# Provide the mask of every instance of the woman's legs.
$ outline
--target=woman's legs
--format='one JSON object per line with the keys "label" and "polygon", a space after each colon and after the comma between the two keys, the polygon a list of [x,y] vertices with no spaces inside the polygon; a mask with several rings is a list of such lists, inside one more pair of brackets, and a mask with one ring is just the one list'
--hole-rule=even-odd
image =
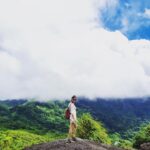
{"label": "woman's legs", "polygon": [[76,136],[76,127],[77,129],[76,123],[72,123],[72,137],[75,138]]}
{"label": "woman's legs", "polygon": [[76,127],[77,129],[76,123],[72,122],[70,122],[69,132],[68,137],[69,138],[75,138],[76,136]]}

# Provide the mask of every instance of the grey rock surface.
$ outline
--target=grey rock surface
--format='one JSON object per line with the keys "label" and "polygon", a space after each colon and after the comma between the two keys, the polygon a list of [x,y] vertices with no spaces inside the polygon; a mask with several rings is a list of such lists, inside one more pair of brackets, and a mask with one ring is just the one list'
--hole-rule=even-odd
{"label": "grey rock surface", "polygon": [[150,150],[150,142],[146,143],[140,145],[140,150]]}
{"label": "grey rock surface", "polygon": [[124,150],[119,148],[118,148],[103,144],[87,140],[83,140],[78,138],[77,141],[69,143],[68,144],[67,139],[55,141],[53,142],[45,143],[34,145],[31,147],[23,149],[25,150]]}

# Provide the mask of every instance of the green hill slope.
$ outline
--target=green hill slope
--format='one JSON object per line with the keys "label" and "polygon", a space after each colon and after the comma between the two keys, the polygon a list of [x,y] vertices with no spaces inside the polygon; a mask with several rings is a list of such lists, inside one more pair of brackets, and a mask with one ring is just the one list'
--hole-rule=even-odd
{"label": "green hill slope", "polygon": [[0,131],[0,149],[3,150],[21,150],[25,147],[32,146],[30,145],[46,142],[54,140],[52,139],[51,139],[45,136],[41,136],[36,134],[30,133],[26,131],[18,130],[9,130],[5,131]]}

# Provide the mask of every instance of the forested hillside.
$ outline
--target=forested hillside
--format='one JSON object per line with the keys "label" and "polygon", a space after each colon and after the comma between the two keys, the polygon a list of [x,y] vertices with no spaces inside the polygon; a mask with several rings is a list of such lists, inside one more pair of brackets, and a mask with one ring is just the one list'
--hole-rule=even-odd
{"label": "forested hillside", "polygon": [[[3,127],[13,129],[18,129],[23,128],[21,129],[41,130],[45,131],[50,130],[57,131],[66,132],[68,128],[68,124],[64,117],[64,112],[67,106],[69,101],[55,101],[41,102],[37,101],[17,100],[7,100],[5,101],[0,101],[0,122],[1,122],[0,126]],[[79,98],[77,103],[78,115],[80,117],[83,112],[87,112],[91,113],[93,117],[97,120],[102,121],[106,128],[112,133],[116,132],[123,133],[129,130],[138,130],[139,126],[144,123],[150,121],[150,97],[145,100],[141,99],[128,99],[124,100],[118,99],[113,99],[109,100],[101,99],[90,100],[85,98]]]}
{"label": "forested hillside", "polygon": [[[64,117],[64,112],[68,105],[69,101],[57,101],[59,100],[51,101],[45,101],[45,102],[33,100],[7,100],[3,101],[0,101],[0,137],[1,141],[0,146],[6,147],[7,145],[11,145],[16,142],[21,143],[21,145],[18,145],[17,148],[21,149],[26,146],[31,145],[35,143],[39,143],[67,137],[69,122]],[[103,135],[101,129],[101,125],[104,130],[108,131],[108,137],[105,139],[114,143],[119,142],[121,147],[132,147],[133,143],[137,147],[146,140],[146,141],[150,141],[149,131],[147,134],[149,128],[150,114],[150,98],[144,99],[125,99],[127,100],[119,99],[99,99],[91,100],[84,98],[79,98],[77,105],[77,109],[79,121],[83,120],[83,122],[90,121],[91,123],[96,125],[94,130],[98,131],[93,134],[84,136],[91,139],[98,139],[101,141],[103,136],[99,139],[99,135]],[[92,117],[82,117],[85,113],[89,113]],[[30,136],[35,136],[35,140],[28,140]],[[81,134],[84,127],[84,123],[80,130]],[[79,134],[81,138],[84,135]],[[96,119],[97,123],[93,121]],[[139,135],[142,133],[143,136]],[[92,118],[95,119],[92,121]]]}
{"label": "forested hillside", "polygon": [[87,110],[92,114],[95,119],[102,121],[110,132],[115,132],[124,133],[130,130],[134,130],[134,131],[138,130],[140,125],[144,123],[146,123],[150,121],[150,98],[140,99],[141,98],[133,99],[106,99],[101,99],[99,98],[94,100],[90,100],[85,98],[83,98],[79,101],[78,102],[78,106],[81,110],[83,108]]}
{"label": "forested hillside", "polygon": [[26,129],[31,130],[37,132],[46,132],[50,130],[53,131],[57,131],[66,132],[67,130],[67,123],[65,119],[64,118],[64,111],[66,107],[66,103],[64,102],[52,102],[44,103],[46,102],[28,101],[23,101],[23,103],[20,102],[19,101],[17,105],[15,100],[15,106],[12,101],[6,101],[6,103],[4,102],[3,101],[1,106],[0,113],[0,119],[1,123],[0,126],[5,128],[14,129]]}

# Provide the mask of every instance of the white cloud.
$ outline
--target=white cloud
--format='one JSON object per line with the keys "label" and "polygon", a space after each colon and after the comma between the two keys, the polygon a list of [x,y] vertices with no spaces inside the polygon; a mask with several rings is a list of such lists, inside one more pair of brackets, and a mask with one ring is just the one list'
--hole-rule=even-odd
{"label": "white cloud", "polygon": [[144,15],[146,18],[150,18],[150,9],[145,9]]}
{"label": "white cloud", "polygon": [[[27,97],[46,98],[63,98],[70,97],[74,94],[82,96],[94,97],[98,96],[103,97],[122,97],[145,96],[150,95],[150,68],[149,64],[150,52],[149,50],[150,46],[150,41],[130,41],[118,31],[116,32],[109,32],[102,28],[100,22],[98,20],[98,8],[101,9],[107,6],[109,0],[100,1],[84,0],[83,1],[77,0],[41,0],[13,0],[15,1],[8,0],[4,1],[0,0],[0,78],[1,82],[0,93],[0,99],[11,98],[23,98]],[[110,5],[115,6],[117,1],[111,1]]]}
{"label": "white cloud", "polygon": [[140,17],[148,19],[150,18],[150,9],[145,8],[144,12],[140,13],[142,12],[137,13],[137,16]]}

